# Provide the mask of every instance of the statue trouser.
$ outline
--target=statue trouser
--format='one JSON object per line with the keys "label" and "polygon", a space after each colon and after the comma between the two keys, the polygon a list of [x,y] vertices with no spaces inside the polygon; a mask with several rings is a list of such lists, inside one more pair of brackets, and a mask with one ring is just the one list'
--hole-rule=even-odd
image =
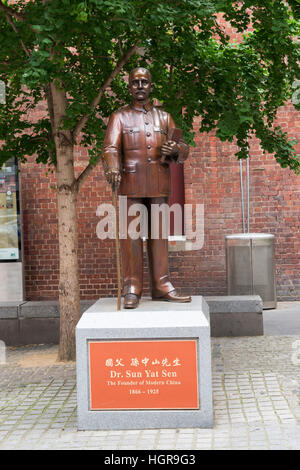
{"label": "statue trouser", "polygon": [[[152,298],[163,298],[165,295],[175,290],[169,279],[168,256],[168,239],[163,237],[163,218],[160,216],[160,221],[156,236],[152,240],[151,235],[154,222],[151,217],[151,204],[160,204],[167,203],[168,199],[164,197],[158,197],[154,198],[127,198],[127,227],[130,228],[131,222],[139,216],[139,212],[133,215],[128,215],[128,211],[133,204],[142,204],[147,208],[148,223],[144,226],[148,228],[147,249],[148,253],[151,289]],[[123,275],[123,294],[134,294],[141,298],[143,287],[143,241],[141,237],[134,239],[127,232],[127,239],[121,239],[121,251]],[[136,229],[140,232],[140,226]]]}

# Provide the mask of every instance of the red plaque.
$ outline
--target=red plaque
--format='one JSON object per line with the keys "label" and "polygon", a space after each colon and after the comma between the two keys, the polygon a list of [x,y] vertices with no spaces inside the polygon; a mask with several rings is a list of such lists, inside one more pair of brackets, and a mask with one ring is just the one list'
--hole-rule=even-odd
{"label": "red plaque", "polygon": [[89,341],[90,410],[165,409],[199,409],[197,358],[197,340],[145,340],[137,341],[133,340],[125,341]]}

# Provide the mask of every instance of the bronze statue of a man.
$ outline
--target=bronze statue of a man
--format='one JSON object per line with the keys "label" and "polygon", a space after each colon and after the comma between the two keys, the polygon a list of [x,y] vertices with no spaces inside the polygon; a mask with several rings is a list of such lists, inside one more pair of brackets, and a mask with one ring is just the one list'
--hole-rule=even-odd
{"label": "bronze statue of a man", "polygon": [[[128,208],[135,203],[144,204],[148,210],[148,230],[151,235],[151,204],[162,204],[167,202],[170,191],[170,162],[183,163],[189,152],[189,147],[181,138],[178,142],[167,140],[168,133],[176,127],[171,115],[158,107],[151,106],[149,97],[153,89],[153,85],[150,72],[143,68],[137,68],[131,71],[129,78],[129,87],[133,100],[131,104],[121,108],[111,115],[108,125],[103,147],[102,157],[106,178],[109,183],[119,187],[119,194],[127,197]],[[158,239],[151,239],[150,234],[147,241],[152,296],[153,300],[163,300],[177,302],[190,302],[191,298],[187,296],[179,296],[169,279],[168,258],[168,240],[163,238],[160,234]],[[128,237],[121,240],[121,251],[123,275],[123,284],[124,308],[137,308],[142,292],[143,284],[143,243],[142,238],[134,239]],[[127,227],[130,221],[127,210]]]}

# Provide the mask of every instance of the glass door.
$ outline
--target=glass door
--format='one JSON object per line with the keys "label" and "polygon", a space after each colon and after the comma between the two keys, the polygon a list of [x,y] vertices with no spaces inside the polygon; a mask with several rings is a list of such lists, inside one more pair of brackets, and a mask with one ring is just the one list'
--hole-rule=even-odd
{"label": "glass door", "polygon": [[18,168],[16,159],[9,159],[0,169],[0,262],[12,262],[21,261],[21,244],[20,221],[19,189],[18,180]]}

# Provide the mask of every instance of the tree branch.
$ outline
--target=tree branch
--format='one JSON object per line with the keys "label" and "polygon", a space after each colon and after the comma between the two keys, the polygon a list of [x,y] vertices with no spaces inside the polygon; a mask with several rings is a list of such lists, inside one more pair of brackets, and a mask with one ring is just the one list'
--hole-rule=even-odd
{"label": "tree branch", "polygon": [[49,137],[47,138],[46,136],[40,135],[36,135],[38,136],[34,136],[32,137],[31,135],[31,140],[37,142],[49,142]]}
{"label": "tree branch", "polygon": [[118,38],[118,42],[119,50],[122,57],[124,55],[121,42],[120,38]]}
{"label": "tree branch", "polygon": [[[184,90],[182,89],[176,96],[177,99],[183,98],[182,97],[184,93]],[[193,80],[191,85],[195,85],[199,80],[199,78],[197,77]]]}
{"label": "tree branch", "polygon": [[[11,18],[14,18],[22,22],[25,22],[26,18],[24,15],[3,4],[1,0],[0,1],[0,11],[2,11]],[[36,33],[38,33],[40,32],[36,29],[30,24],[28,24],[28,27],[33,31]]]}
{"label": "tree branch", "polygon": [[173,78],[173,67],[174,67],[172,63],[170,66],[169,74],[169,78],[168,85],[170,86],[172,82]]}
{"label": "tree branch", "polygon": [[30,57],[31,53],[30,52],[26,46],[24,42],[20,36],[19,32],[17,28],[13,22],[13,21],[10,15],[8,14],[6,14],[6,17],[8,22],[11,26],[18,37],[22,46],[23,50],[24,50],[27,57]]}
{"label": "tree branch", "polygon": [[84,182],[92,172],[95,166],[95,163],[92,163],[90,162],[78,177],[76,181],[77,191],[79,191]]}
{"label": "tree branch", "polygon": [[105,91],[110,85],[116,76],[121,70],[125,64],[129,61],[132,56],[136,51],[138,44],[138,43],[131,47],[125,55],[121,59],[118,63],[115,68],[107,79],[104,83],[100,88],[98,94],[91,104],[92,110],[89,114],[82,116],[76,125],[72,133],[74,141],[78,135],[82,130],[86,124],[91,114],[95,110],[99,103]]}
{"label": "tree branch", "polygon": [[47,102],[50,119],[51,126],[52,132],[54,128],[54,115],[53,104],[53,100],[52,95],[51,88],[50,84],[47,84],[44,90]]}
{"label": "tree branch", "polygon": [[10,16],[15,18],[19,20],[20,21],[24,21],[25,19],[25,17],[20,13],[16,11],[10,7],[3,4],[1,0],[0,3],[0,10],[1,10]]}

